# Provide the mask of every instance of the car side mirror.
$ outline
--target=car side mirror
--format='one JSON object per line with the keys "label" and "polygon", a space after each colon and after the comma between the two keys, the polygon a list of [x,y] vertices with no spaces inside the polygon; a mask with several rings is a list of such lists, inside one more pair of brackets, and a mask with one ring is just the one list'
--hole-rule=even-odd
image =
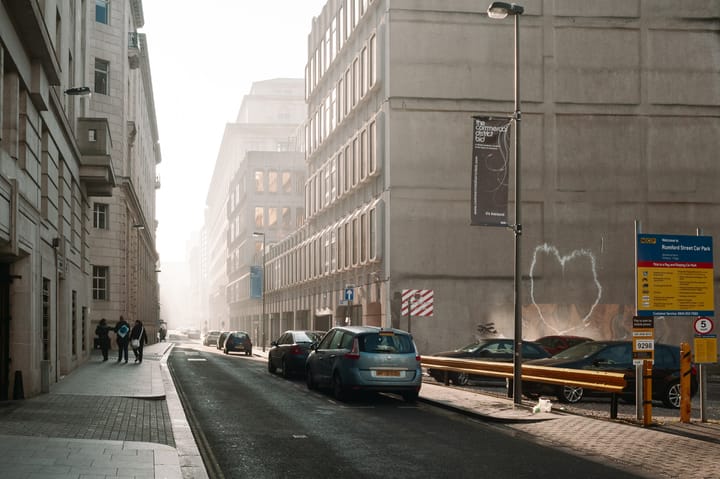
{"label": "car side mirror", "polygon": [[271,341],[271,347],[275,347],[279,345],[278,344],[277,341]]}
{"label": "car side mirror", "polygon": [[315,351],[318,349],[318,344],[317,342],[313,342],[310,346],[310,350]]}

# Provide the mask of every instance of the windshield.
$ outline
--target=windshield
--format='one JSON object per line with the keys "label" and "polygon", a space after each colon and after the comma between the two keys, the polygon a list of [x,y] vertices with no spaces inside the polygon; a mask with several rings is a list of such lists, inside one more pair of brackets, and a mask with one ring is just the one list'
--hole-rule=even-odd
{"label": "windshield", "polygon": [[309,343],[318,342],[322,339],[323,333],[320,332],[308,331],[301,332],[295,333],[295,343]]}
{"label": "windshield", "polygon": [[553,356],[554,359],[582,359],[594,354],[599,351],[607,347],[607,343],[591,341],[589,342],[585,342],[569,348]]}
{"label": "windshield", "polygon": [[359,336],[359,345],[360,351],[365,352],[377,353],[406,354],[415,352],[414,344],[409,335],[403,334],[384,333],[380,334],[376,333],[367,333]]}

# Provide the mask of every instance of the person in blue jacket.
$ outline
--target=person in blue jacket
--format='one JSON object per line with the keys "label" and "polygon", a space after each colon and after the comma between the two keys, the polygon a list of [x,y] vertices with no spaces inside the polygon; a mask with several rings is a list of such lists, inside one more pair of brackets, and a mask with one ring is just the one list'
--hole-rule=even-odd
{"label": "person in blue jacket", "polygon": [[117,362],[121,362],[124,358],[124,363],[128,363],[128,347],[130,340],[130,327],[121,314],[119,321],[116,324],[114,330],[116,334],[116,340],[118,347],[118,357]]}

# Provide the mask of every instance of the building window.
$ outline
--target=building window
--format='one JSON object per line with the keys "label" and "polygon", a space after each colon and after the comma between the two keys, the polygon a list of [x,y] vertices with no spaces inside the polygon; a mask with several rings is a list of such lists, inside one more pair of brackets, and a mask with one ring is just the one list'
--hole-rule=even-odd
{"label": "building window", "polygon": [[94,203],[93,210],[93,227],[97,229],[108,229],[108,213],[109,205],[102,203]]}
{"label": "building window", "polygon": [[347,269],[351,266],[351,261],[352,257],[351,255],[353,251],[353,240],[351,228],[351,222],[347,222],[344,226],[345,232],[344,230],[345,242],[345,257],[344,264]]}
{"label": "building window", "polygon": [[254,172],[256,173],[254,175],[255,179],[255,191],[258,192],[264,192],[264,172],[259,170]]}
{"label": "building window", "polygon": [[369,256],[370,260],[376,259],[376,243],[377,239],[376,210],[377,209],[373,208],[369,211],[369,216],[368,220],[369,226]]}
{"label": "building window", "polygon": [[360,93],[359,97],[362,98],[365,94],[367,90],[368,80],[367,82],[368,70],[368,51],[366,46],[361,50],[360,73],[359,71],[360,79]]}
{"label": "building window", "polygon": [[360,261],[363,265],[367,260],[368,228],[368,215],[364,213],[361,217],[360,230]]}
{"label": "building window", "polygon": [[282,210],[282,226],[288,228],[292,226],[291,208],[287,207],[283,207]]}
{"label": "building window", "polygon": [[376,61],[377,55],[376,35],[372,35],[370,38],[369,45],[368,73],[368,88],[372,88],[376,81],[376,75],[377,65]]}
{"label": "building window", "polygon": [[290,172],[284,171],[286,172],[282,172],[282,191],[285,193],[291,193],[292,191],[292,173]]}
{"label": "building window", "polygon": [[272,171],[268,172],[268,191],[272,193],[274,193],[278,192],[278,172],[276,171]]}
{"label": "building window", "polygon": [[95,93],[107,95],[109,91],[108,81],[109,79],[109,62],[104,60],[99,59],[95,59],[95,80],[94,87]]}
{"label": "building window", "polygon": [[361,160],[358,153],[359,152],[358,147],[358,139],[356,136],[352,141],[352,183],[351,183],[354,188],[358,183],[359,164]]}
{"label": "building window", "polygon": [[77,337],[78,333],[77,326],[77,291],[73,290],[71,293],[71,351],[74,357],[77,353]]}
{"label": "building window", "polygon": [[359,180],[362,181],[366,178],[367,174],[367,131],[365,128],[361,133],[359,145],[359,165],[360,171],[359,176]]}
{"label": "building window", "polygon": [[264,227],[264,208],[262,207],[256,207],[255,210],[255,226],[258,227]]}
{"label": "building window", "polygon": [[360,60],[356,57],[353,62],[352,67],[352,106],[354,107],[360,99]]}
{"label": "building window", "polygon": [[93,266],[93,300],[108,300],[108,286],[109,268],[106,266]]}
{"label": "building window", "polygon": [[358,217],[352,219],[352,265],[354,266],[358,264],[358,252],[360,243],[358,221]]}
{"label": "building window", "polygon": [[96,17],[96,22],[105,24],[109,24],[109,0],[96,0],[96,5],[95,9]]}
{"label": "building window", "polygon": [[268,227],[272,227],[277,226],[278,218],[278,208],[273,207],[269,207],[271,208],[268,208]]}
{"label": "building window", "polygon": [[376,155],[375,149],[376,139],[376,122],[372,121],[368,128],[368,143],[367,147],[368,165],[368,174],[370,175],[374,174],[377,170]]}
{"label": "building window", "polygon": [[50,298],[50,280],[46,278],[43,278],[42,285],[42,356],[43,360],[50,360],[50,319],[51,313],[50,309],[51,305]]}
{"label": "building window", "polygon": [[345,181],[344,188],[345,192],[349,191],[352,185],[353,169],[353,157],[352,144],[348,144],[345,148]]}

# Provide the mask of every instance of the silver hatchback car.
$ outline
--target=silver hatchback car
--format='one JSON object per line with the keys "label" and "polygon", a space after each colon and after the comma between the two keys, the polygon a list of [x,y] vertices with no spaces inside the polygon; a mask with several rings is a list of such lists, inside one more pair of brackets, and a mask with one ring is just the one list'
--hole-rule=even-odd
{"label": "silver hatchback car", "polygon": [[313,345],[306,361],[306,379],[308,388],[330,387],[338,400],[345,400],[354,391],[370,391],[398,393],[409,403],[417,400],[422,383],[421,359],[411,335],[405,331],[368,326],[333,327],[318,343]]}

